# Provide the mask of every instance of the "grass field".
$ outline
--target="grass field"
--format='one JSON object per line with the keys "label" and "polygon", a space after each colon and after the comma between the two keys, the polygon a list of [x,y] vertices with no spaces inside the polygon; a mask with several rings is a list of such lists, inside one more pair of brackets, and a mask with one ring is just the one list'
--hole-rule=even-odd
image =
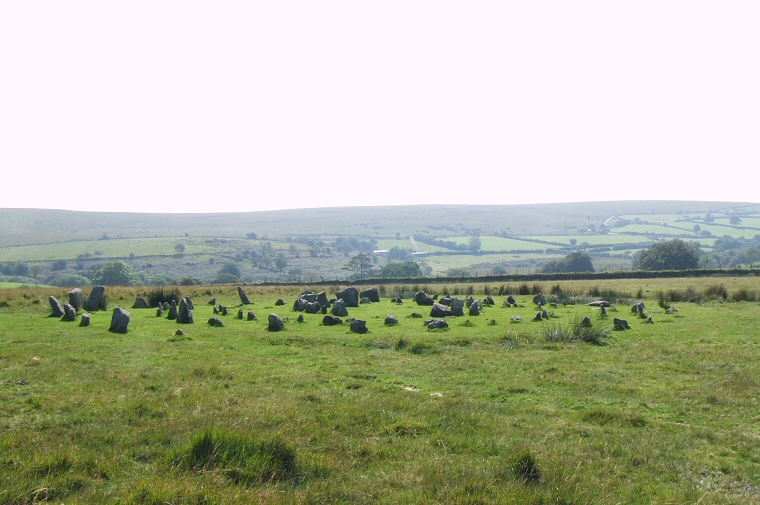
{"label": "grass field", "polygon": [[[300,288],[253,288],[248,292],[257,321],[235,318],[240,301],[233,287],[187,287],[195,305],[195,324],[180,326],[148,309],[132,309],[128,334],[108,333],[111,311],[93,313],[89,328],[48,317],[50,293],[66,300],[66,290],[0,289],[0,504],[63,503],[589,503],[748,504],[760,501],[760,406],[758,402],[760,340],[755,329],[760,310],[757,300],[760,283],[755,277],[554,283],[521,288],[555,295],[572,304],[546,308],[554,315],[547,321],[531,322],[537,311],[530,295],[517,295],[519,308],[501,307],[506,295],[519,293],[521,285],[381,286],[382,302],[349,309],[349,315],[367,321],[370,333],[359,336],[344,326],[323,327],[321,315],[307,315],[301,324],[290,307]],[[449,330],[428,330],[412,313],[428,314],[429,308],[415,306],[408,297],[420,287],[431,293],[493,295],[497,304],[477,316],[448,318]],[[144,288],[108,288],[109,308],[130,306]],[[209,326],[211,296],[232,309],[221,329]],[[592,318],[597,344],[578,340],[575,323],[582,315]],[[265,319],[272,311],[288,319],[282,332],[268,332]],[[603,297],[614,302],[607,318],[583,302]],[[630,304],[642,298],[653,325],[631,314]],[[632,329],[613,331],[612,317],[627,318]],[[398,326],[382,324],[389,312],[398,315]],[[678,310],[670,315],[658,304],[658,297]],[[389,300],[400,292],[407,297],[401,306]]]}

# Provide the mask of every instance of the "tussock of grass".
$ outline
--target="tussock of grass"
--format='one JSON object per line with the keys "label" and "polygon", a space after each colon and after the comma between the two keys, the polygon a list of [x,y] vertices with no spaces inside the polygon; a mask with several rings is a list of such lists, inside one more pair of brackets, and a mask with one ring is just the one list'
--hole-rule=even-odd
{"label": "tussock of grass", "polygon": [[190,445],[179,459],[179,467],[199,473],[210,472],[218,472],[237,484],[252,485],[293,480],[297,474],[295,450],[279,440],[263,441],[227,432],[205,431],[194,436]]}
{"label": "tussock of grass", "polygon": [[560,322],[555,323],[553,322],[546,324],[542,329],[545,342],[560,343],[570,343],[580,341],[590,343],[594,345],[604,345],[609,334],[606,323],[601,320],[592,321],[590,326],[584,326],[581,322],[581,318],[576,316],[575,320],[571,323],[564,325]]}
{"label": "tussock of grass", "polygon": [[511,471],[517,479],[530,484],[538,483],[541,479],[542,475],[533,455],[530,451],[524,450],[517,455],[511,465]]}

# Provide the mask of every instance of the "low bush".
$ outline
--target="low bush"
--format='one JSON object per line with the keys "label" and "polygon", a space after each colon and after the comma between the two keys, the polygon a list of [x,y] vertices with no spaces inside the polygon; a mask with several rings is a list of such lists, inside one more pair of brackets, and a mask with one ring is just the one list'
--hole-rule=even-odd
{"label": "low bush", "polygon": [[182,297],[182,296],[177,286],[172,288],[159,288],[151,290],[147,295],[147,300],[150,307],[157,307],[165,303],[169,303],[173,300],[178,305]]}
{"label": "low bush", "polygon": [[727,300],[728,294],[726,288],[722,284],[718,285],[711,285],[706,287],[702,295],[706,298],[719,298],[723,300]]}
{"label": "low bush", "polygon": [[749,302],[753,302],[758,300],[758,295],[756,291],[752,290],[748,290],[744,288],[742,288],[732,293],[731,298],[733,301],[738,302],[742,301]]}

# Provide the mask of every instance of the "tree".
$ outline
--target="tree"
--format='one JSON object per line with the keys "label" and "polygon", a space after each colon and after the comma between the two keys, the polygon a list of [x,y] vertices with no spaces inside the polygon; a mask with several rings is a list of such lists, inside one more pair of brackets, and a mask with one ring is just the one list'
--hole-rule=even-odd
{"label": "tree", "polygon": [[174,247],[175,251],[179,254],[183,254],[185,250],[185,246],[183,243],[179,242],[177,242]]}
{"label": "tree", "polygon": [[469,238],[467,249],[467,250],[471,252],[476,252],[480,250],[481,246],[481,240],[479,236],[474,235]]}
{"label": "tree", "polygon": [[685,270],[698,268],[700,255],[699,250],[695,245],[687,243],[679,239],[659,242],[635,254],[632,261],[632,265],[634,269],[643,270]]}
{"label": "tree", "polygon": [[380,272],[380,277],[391,278],[409,278],[422,277],[423,275],[419,265],[413,261],[406,261],[402,262],[391,263],[383,267]]}
{"label": "tree", "polygon": [[234,275],[227,272],[222,272],[220,271],[214,281],[215,284],[236,284],[240,283],[240,278]]}
{"label": "tree", "polygon": [[127,286],[140,284],[141,280],[138,275],[127,265],[120,261],[112,261],[103,264],[97,268],[91,277],[92,285],[120,285]]}
{"label": "tree", "polygon": [[388,257],[389,261],[395,260],[404,261],[408,261],[411,255],[411,249],[403,248],[397,246],[393,246],[388,253]]}
{"label": "tree", "polygon": [[228,274],[235,277],[239,279],[241,276],[241,270],[235,263],[229,262],[222,266],[217,275],[217,280],[224,275],[222,274]]}
{"label": "tree", "polygon": [[584,272],[593,272],[594,269],[592,261],[588,253],[579,251],[575,251],[562,259],[549,261],[544,265],[543,269],[545,273],[561,273]]}
{"label": "tree", "polygon": [[760,248],[754,246],[750,246],[737,255],[736,260],[736,264],[742,264],[746,265],[750,268],[754,268],[755,264],[760,263]]}
{"label": "tree", "polygon": [[287,267],[288,263],[288,261],[286,257],[281,253],[279,253],[275,258],[274,262],[277,269],[281,272]]}
{"label": "tree", "polygon": [[729,223],[733,226],[737,226],[741,224],[742,222],[741,218],[737,215],[731,215],[729,219]]}
{"label": "tree", "polygon": [[494,265],[491,270],[491,275],[506,275],[508,272],[506,265],[502,263],[501,263]]}
{"label": "tree", "polygon": [[364,253],[360,253],[350,259],[347,265],[342,269],[353,271],[356,278],[362,278],[366,276],[371,269],[372,262],[372,258],[368,255]]}
{"label": "tree", "polygon": [[29,267],[26,263],[20,262],[15,265],[13,272],[15,276],[28,276],[30,272]]}

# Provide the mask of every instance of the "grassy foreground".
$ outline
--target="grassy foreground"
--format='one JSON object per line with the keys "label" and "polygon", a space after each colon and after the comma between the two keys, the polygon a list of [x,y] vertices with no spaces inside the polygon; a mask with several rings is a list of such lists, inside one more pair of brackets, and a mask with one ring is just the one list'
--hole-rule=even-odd
{"label": "grassy foreground", "polygon": [[[247,287],[257,321],[236,318],[240,302],[234,287],[187,288],[195,303],[195,324],[180,326],[148,309],[132,309],[128,334],[109,333],[111,311],[91,313],[90,327],[49,317],[48,295],[66,300],[66,290],[0,289],[0,504],[41,503],[557,503],[758,503],[760,499],[760,359],[759,302],[734,302],[731,294],[760,292],[760,279],[713,279],[614,281],[592,285],[576,282],[559,286],[574,304],[547,308],[554,316],[547,321],[531,322],[537,311],[530,295],[516,295],[520,307],[501,307],[507,294],[517,294],[517,286],[420,286],[430,293],[493,294],[496,304],[481,315],[448,319],[448,330],[428,330],[413,311],[428,317],[430,307],[419,307],[407,298],[400,306],[389,301],[400,289],[411,295],[417,287],[385,286],[382,302],[349,309],[349,316],[368,321],[369,334],[352,334],[347,326],[322,326],[322,315],[306,315],[300,324],[291,308],[298,291]],[[601,334],[597,345],[572,338],[574,323],[587,314]],[[108,288],[109,308],[131,306],[140,288]],[[222,328],[208,326],[211,294],[231,309]],[[581,304],[591,293],[616,300],[604,319],[598,309]],[[671,302],[678,312],[667,314],[656,296],[670,291],[670,299],[696,294],[699,302]],[[273,312],[289,318],[282,332],[267,332],[266,317]],[[641,298],[653,325],[631,313],[630,305]],[[632,329],[613,331],[612,317],[626,318]],[[401,324],[388,327],[382,323],[391,312]],[[718,284],[726,287],[728,302],[719,295]],[[552,284],[540,287],[548,297]]]}

